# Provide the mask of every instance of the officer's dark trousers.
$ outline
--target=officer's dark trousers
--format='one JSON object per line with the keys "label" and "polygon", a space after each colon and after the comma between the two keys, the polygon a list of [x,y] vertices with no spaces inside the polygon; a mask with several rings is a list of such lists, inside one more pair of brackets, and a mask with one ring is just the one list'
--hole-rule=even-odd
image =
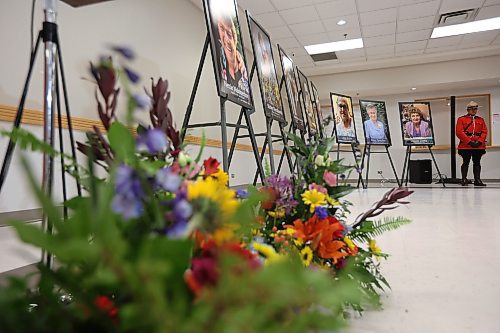
{"label": "officer's dark trousers", "polygon": [[481,158],[485,153],[485,149],[459,149],[458,154],[463,158],[463,162],[461,168],[462,179],[466,179],[471,158],[473,162],[473,172],[475,181],[481,179],[480,175],[481,171],[481,163],[480,165]]}

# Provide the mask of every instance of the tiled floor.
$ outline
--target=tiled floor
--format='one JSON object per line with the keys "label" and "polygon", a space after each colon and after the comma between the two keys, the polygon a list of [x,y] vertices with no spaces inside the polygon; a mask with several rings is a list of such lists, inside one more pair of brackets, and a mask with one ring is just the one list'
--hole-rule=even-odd
{"label": "tiled floor", "polygon": [[[360,332],[364,333],[381,332],[415,333],[430,332],[476,332],[481,333],[500,332],[500,190],[491,188],[476,188],[470,187],[465,189],[460,188],[436,189],[418,189],[410,198],[411,204],[391,212],[392,215],[404,215],[414,220],[412,224],[379,237],[378,245],[391,256],[383,265],[383,271],[393,290],[384,299],[384,311],[367,311],[363,317],[353,320],[349,333]],[[353,218],[365,207],[380,198],[386,189],[374,188],[353,193],[347,198],[354,203]]]}
{"label": "tiled floor", "polygon": [[[411,205],[389,212],[393,215],[403,215],[414,219],[412,224],[378,238],[378,245],[391,256],[383,265],[384,274],[392,286],[392,291],[383,300],[385,309],[381,311],[366,311],[362,318],[355,318],[347,332],[352,333],[395,332],[399,333],[448,332],[458,333],[467,332],[481,333],[500,332],[500,188],[438,188],[418,188],[410,198]],[[9,228],[0,228],[0,273],[39,260],[38,252],[18,244]],[[359,213],[381,197],[387,188],[371,188],[351,193],[348,199],[354,203],[351,223]]]}

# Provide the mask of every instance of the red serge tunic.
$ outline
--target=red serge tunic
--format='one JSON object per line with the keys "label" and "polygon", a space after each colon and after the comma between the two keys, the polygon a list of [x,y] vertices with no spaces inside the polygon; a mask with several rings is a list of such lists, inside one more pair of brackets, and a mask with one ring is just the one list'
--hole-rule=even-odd
{"label": "red serge tunic", "polygon": [[[456,126],[456,135],[460,140],[459,144],[458,149],[486,149],[485,141],[488,132],[486,124],[482,117],[469,115],[465,115],[458,118]],[[475,148],[467,144],[473,140],[478,140],[481,144],[480,146]]]}

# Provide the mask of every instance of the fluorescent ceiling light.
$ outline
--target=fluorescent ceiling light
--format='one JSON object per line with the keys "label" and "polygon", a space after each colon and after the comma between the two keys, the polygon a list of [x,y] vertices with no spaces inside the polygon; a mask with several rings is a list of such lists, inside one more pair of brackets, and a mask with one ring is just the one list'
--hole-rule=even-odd
{"label": "fluorescent ceiling light", "polygon": [[493,30],[500,29],[500,17],[493,18],[471,22],[434,28],[431,38],[436,38],[466,34],[470,33],[488,31]]}
{"label": "fluorescent ceiling light", "polygon": [[337,24],[337,25],[341,26],[346,24],[348,22],[342,19],[338,21]]}
{"label": "fluorescent ceiling light", "polygon": [[354,49],[363,48],[363,41],[361,37],[357,39],[345,40],[341,41],[305,46],[306,51],[311,55],[320,54],[338,51]]}
{"label": "fluorescent ceiling light", "polygon": [[418,88],[415,87],[412,87],[411,90],[414,91]]}

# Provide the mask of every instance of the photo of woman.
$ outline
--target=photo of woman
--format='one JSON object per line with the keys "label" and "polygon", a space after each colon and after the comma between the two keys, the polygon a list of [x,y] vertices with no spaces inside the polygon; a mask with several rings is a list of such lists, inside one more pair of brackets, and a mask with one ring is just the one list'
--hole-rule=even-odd
{"label": "photo of woman", "polygon": [[352,101],[351,97],[339,94],[331,93],[330,95],[331,99],[331,103],[334,115],[335,128],[336,138],[337,143],[345,143],[350,144],[357,141],[357,137],[356,132],[353,112],[352,107]]}
{"label": "photo of woman", "polygon": [[391,145],[391,142],[386,109],[385,102],[377,101],[359,100],[360,105],[361,115],[363,122],[363,126],[365,137],[365,143],[372,145]]}
{"label": "photo of woman", "polygon": [[406,146],[417,145],[434,145],[434,137],[432,127],[430,103],[422,102],[417,103],[407,102],[399,102],[399,107],[402,127],[403,139],[403,144]]}

